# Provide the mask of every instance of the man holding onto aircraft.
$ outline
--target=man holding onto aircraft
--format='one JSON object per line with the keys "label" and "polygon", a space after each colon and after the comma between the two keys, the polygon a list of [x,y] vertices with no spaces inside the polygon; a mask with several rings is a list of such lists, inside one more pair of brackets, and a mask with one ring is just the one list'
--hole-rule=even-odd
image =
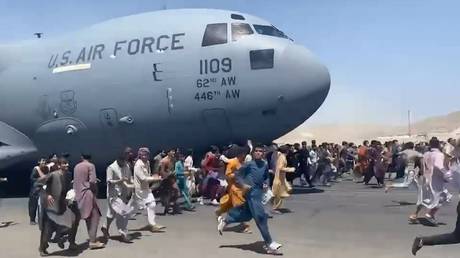
{"label": "man holding onto aircraft", "polygon": [[91,163],[91,155],[87,154],[82,154],[82,161],[75,166],[74,171],[74,178],[73,187],[75,191],[78,207],[80,211],[81,219],[85,220],[90,241],[89,245],[90,249],[99,249],[104,247],[106,245],[96,240],[98,226],[101,215],[101,213],[96,200],[97,192],[97,181],[95,165]]}
{"label": "man holding onto aircraft", "polygon": [[243,190],[246,201],[244,205],[233,208],[228,212],[226,219],[219,217],[217,231],[222,235],[224,229],[228,224],[246,222],[254,219],[258,228],[261,233],[265,243],[264,247],[267,251],[267,253],[276,254],[282,245],[272,240],[268,227],[267,214],[265,213],[262,201],[265,189],[268,189],[268,167],[267,162],[263,160],[264,152],[263,148],[260,146],[256,146],[253,151],[252,156],[253,160],[244,164],[238,171],[236,175],[236,184]]}
{"label": "man holding onto aircraft", "polygon": [[155,199],[149,186],[151,182],[159,181],[161,178],[156,178],[151,175],[151,171],[149,159],[150,154],[150,150],[145,147],[141,147],[138,152],[138,159],[135,164],[134,169],[134,177],[135,199],[135,204],[137,209],[143,207],[147,210],[147,214],[148,226],[151,232],[158,232],[164,229],[166,227],[156,223],[155,216],[155,208],[156,204]]}

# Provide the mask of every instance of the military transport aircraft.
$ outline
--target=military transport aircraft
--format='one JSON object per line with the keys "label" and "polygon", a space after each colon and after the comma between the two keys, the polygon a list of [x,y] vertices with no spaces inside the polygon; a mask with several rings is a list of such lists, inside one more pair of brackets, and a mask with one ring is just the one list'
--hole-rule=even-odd
{"label": "military transport aircraft", "polygon": [[261,142],[269,142],[288,132],[308,119],[321,105],[329,92],[330,78],[328,70],[304,47],[297,44],[284,33],[267,21],[250,15],[231,11],[203,9],[180,9],[159,11],[118,18],[54,39],[41,38],[12,45],[0,45],[0,166],[5,167],[28,157],[66,152],[77,158],[81,152],[91,152],[96,162],[106,162],[114,158],[127,145],[134,147],[145,145],[155,150],[171,146],[195,148],[250,139]]}

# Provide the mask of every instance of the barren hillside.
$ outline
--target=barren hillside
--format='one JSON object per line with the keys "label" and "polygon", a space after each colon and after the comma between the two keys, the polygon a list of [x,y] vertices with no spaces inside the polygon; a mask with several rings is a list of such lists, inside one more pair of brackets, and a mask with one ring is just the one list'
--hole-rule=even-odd
{"label": "barren hillside", "polygon": [[[408,133],[408,129],[407,125],[390,127],[386,125],[370,124],[329,124],[325,125],[309,126],[307,121],[306,123],[300,126],[291,132],[276,140],[280,142],[290,143],[305,140],[315,139],[320,142],[325,141],[332,142],[351,141],[358,142],[367,139],[373,139],[382,136],[404,135]],[[438,132],[451,132],[460,127],[460,111],[457,111],[444,116],[440,116],[430,117],[419,121],[412,124],[412,134],[422,134]]]}

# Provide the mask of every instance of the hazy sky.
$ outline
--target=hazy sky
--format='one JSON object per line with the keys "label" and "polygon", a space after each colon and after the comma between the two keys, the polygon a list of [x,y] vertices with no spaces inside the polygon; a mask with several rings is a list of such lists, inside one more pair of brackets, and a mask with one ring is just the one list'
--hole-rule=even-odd
{"label": "hazy sky", "polygon": [[53,37],[115,17],[161,9],[165,6],[169,9],[178,8],[217,8],[235,10],[255,15],[270,21],[299,43],[313,51],[330,70],[332,83],[330,95],[319,111],[308,122],[313,124],[343,122],[386,123],[405,124],[407,117],[407,110],[411,109],[415,119],[460,110],[460,35],[458,31],[460,23],[460,0],[301,0],[297,1],[243,0],[222,1],[218,0],[161,0],[157,1],[137,0],[96,0],[50,0],[42,1],[0,0],[0,43],[12,42],[31,38],[34,32],[44,32],[47,37]]}

